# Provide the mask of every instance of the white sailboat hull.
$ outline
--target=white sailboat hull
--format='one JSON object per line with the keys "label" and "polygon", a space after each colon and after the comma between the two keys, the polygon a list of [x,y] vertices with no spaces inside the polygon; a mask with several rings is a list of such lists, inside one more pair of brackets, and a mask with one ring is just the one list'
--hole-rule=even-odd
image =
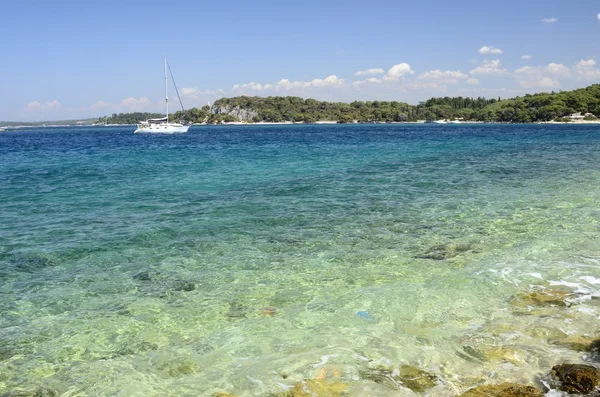
{"label": "white sailboat hull", "polygon": [[[165,95],[166,117],[150,119],[144,122],[139,123],[134,133],[163,134],[168,134],[187,133],[189,126],[176,123],[169,123],[168,89],[167,69],[170,69],[165,55],[164,63]],[[184,111],[178,91],[177,93],[182,109]],[[171,75],[176,91],[177,89],[173,76]]]}
{"label": "white sailboat hull", "polygon": [[138,125],[138,126],[134,133],[145,133],[164,134],[168,134],[185,133],[189,130],[189,126],[178,125],[168,124],[152,124],[148,125]]}

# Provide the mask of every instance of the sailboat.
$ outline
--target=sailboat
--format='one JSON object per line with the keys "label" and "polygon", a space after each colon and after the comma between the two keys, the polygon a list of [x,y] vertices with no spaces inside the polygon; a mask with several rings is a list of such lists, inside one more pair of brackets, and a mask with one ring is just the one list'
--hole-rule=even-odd
{"label": "sailboat", "polygon": [[155,133],[164,134],[185,133],[189,130],[189,125],[185,125],[178,123],[170,123],[168,119],[169,113],[169,109],[167,68],[170,73],[182,110],[185,111],[178,92],[176,84],[166,57],[165,56],[164,62],[165,84],[166,117],[162,118],[149,119],[146,121],[139,123],[134,133]]}

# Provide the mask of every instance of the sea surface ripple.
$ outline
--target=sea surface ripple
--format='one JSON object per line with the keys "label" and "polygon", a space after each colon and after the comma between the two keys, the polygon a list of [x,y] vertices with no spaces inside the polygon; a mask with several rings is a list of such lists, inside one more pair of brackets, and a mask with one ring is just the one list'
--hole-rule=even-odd
{"label": "sea surface ripple", "polygon": [[[581,361],[581,354],[552,343],[553,334],[596,334],[600,291],[600,129],[596,126],[514,125],[396,125],[194,126],[187,135],[134,135],[130,127],[37,128],[0,132],[0,394],[19,388],[46,388],[64,396],[192,396],[227,391],[240,396],[265,396],[286,390],[300,380],[318,377],[329,367],[355,396],[411,395],[409,390],[392,391],[362,376],[367,370],[382,366],[413,365],[434,374],[439,379],[432,395],[451,396],[488,378],[529,383],[561,360]],[[576,304],[542,316],[519,313],[508,303],[515,294],[533,287],[571,287],[579,295]],[[485,359],[469,353],[504,348],[501,360]]]}

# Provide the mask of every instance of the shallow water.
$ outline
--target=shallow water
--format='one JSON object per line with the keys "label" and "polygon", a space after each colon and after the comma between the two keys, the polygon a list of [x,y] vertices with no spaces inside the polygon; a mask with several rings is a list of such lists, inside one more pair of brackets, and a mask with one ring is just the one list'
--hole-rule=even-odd
{"label": "shallow water", "polygon": [[[349,385],[349,395],[411,395],[410,390],[391,390],[360,376],[367,367],[413,365],[438,376],[438,384],[429,395],[452,396],[487,379],[530,383],[563,360],[582,361],[582,354],[551,343],[557,333],[596,335],[600,292],[600,189],[600,131],[597,126],[499,125],[449,126],[407,125],[338,125],[329,126],[272,126],[194,127],[184,136],[133,136],[131,128],[48,128],[3,132],[0,141],[0,393],[19,387],[47,387],[64,396],[162,396],[209,395],[222,389],[245,397],[280,392],[301,380],[335,372],[335,378]],[[517,292],[555,284],[569,286],[579,293],[573,305],[532,314],[516,311],[508,302]],[[502,350],[501,358],[481,358],[476,352]]]}

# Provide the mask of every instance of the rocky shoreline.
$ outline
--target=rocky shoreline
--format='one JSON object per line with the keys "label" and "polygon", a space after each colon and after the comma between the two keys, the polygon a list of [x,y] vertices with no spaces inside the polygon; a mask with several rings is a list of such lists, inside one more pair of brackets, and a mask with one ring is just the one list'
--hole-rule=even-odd
{"label": "rocky shoreline", "polygon": [[[511,379],[481,378],[456,386],[453,378],[430,369],[425,370],[414,365],[393,365],[389,362],[362,357],[365,366],[358,370],[337,364],[329,364],[327,359],[313,366],[313,376],[299,381],[290,386],[284,385],[290,374],[282,370],[280,386],[288,390],[266,395],[273,397],[331,397],[375,395],[385,389],[390,396],[403,396],[416,395],[435,396],[443,390],[445,395],[453,390],[456,397],[535,397],[550,396],[554,397],[574,395],[592,397],[600,397],[600,335],[577,335],[569,334],[557,328],[552,331],[536,330],[538,334],[556,347],[578,352],[581,362],[555,362],[550,364],[544,372],[524,383],[518,383]],[[559,319],[564,314],[560,312],[580,304],[581,294],[572,288],[543,284],[533,286],[512,296],[508,304],[513,313],[518,316]],[[502,346],[491,346],[483,344],[475,336],[461,341],[462,349],[458,356],[471,361],[501,365],[527,365],[519,349]],[[0,397],[54,397],[62,394],[45,386],[23,387],[4,392]],[[437,255],[438,251],[449,257],[456,251],[462,252],[473,247],[462,246],[452,250],[435,247],[426,253],[426,258],[443,259]],[[236,397],[230,390],[213,391],[213,397]],[[274,309],[262,312],[264,317],[275,317],[278,313]],[[194,369],[178,368],[176,373],[187,374]],[[194,290],[187,285],[183,288],[173,287],[178,291]]]}
{"label": "rocky shoreline", "polygon": [[[556,363],[547,369],[546,373],[541,373],[529,384],[514,383],[510,381],[494,380],[479,380],[480,384],[464,390],[459,390],[448,380],[439,375],[411,365],[392,366],[373,361],[368,363],[366,369],[359,371],[359,379],[379,384],[396,393],[391,395],[419,395],[436,396],[435,387],[444,386],[454,388],[457,397],[531,397],[576,395],[590,397],[600,397],[600,336],[570,335],[558,330],[554,335],[549,334],[548,342],[557,346],[567,348],[581,353],[581,363],[561,362]],[[568,308],[578,303],[579,293],[568,288],[545,285],[538,285],[517,294],[510,299],[509,304],[515,315],[536,316],[542,317],[555,315],[558,310]],[[321,367],[312,379],[305,379],[297,383],[287,391],[272,395],[279,397],[307,397],[312,396],[335,397],[362,395],[360,391],[353,390],[353,383],[345,381],[341,369],[333,365]],[[517,350],[504,347],[488,348],[479,347],[468,342],[463,345],[464,355],[486,362],[523,364]],[[214,397],[233,397],[237,395],[224,391],[214,393]]]}

